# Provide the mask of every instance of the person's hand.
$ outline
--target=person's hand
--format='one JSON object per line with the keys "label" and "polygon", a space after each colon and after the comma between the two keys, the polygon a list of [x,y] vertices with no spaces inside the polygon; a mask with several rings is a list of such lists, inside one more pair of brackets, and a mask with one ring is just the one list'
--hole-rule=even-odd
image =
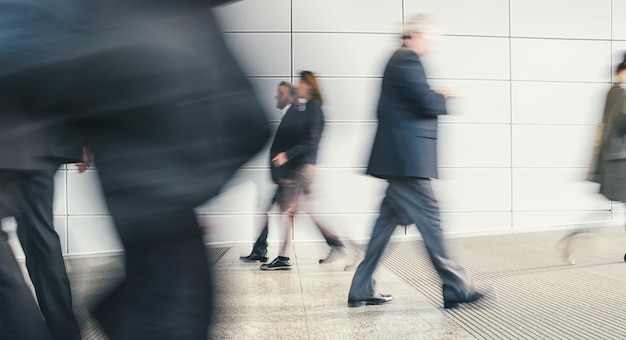
{"label": "person's hand", "polygon": [[94,155],[87,147],[83,147],[83,151],[82,158],[81,162],[76,163],[77,166],[80,174],[84,172],[93,166],[94,160]]}
{"label": "person's hand", "polygon": [[438,93],[444,96],[445,99],[450,99],[456,97],[456,94],[452,91],[446,88],[437,88],[439,89],[435,89],[434,92]]}
{"label": "person's hand", "polygon": [[289,160],[285,152],[282,152],[278,154],[271,160],[273,166],[278,167],[282,166],[284,164],[289,161]]}

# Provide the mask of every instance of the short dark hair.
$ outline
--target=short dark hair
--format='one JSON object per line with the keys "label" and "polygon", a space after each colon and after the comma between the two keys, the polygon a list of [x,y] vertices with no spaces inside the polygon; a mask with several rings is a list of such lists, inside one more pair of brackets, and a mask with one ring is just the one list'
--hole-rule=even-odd
{"label": "short dark hair", "polygon": [[288,88],[288,93],[290,97],[297,97],[297,89],[290,83],[286,81],[281,81],[279,84],[279,86],[283,86]]}
{"label": "short dark hair", "polygon": [[624,70],[626,70],[626,55],[625,53],[623,61],[618,64],[616,68],[616,74]]}

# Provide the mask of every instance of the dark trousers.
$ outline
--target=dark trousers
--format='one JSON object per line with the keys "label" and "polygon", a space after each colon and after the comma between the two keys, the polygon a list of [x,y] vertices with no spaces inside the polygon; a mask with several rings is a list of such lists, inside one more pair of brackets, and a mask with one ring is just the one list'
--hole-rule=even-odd
{"label": "dark trousers", "polygon": [[[8,235],[0,229],[0,314],[0,339],[50,339],[48,330],[34,298],[24,279],[20,268],[8,243]],[[15,215],[20,204],[19,198],[20,194],[17,184],[24,173],[14,171],[0,170],[0,218]]]}
{"label": "dark trousers", "polygon": [[30,176],[23,176],[19,182],[19,188],[23,196],[20,212],[15,215],[18,236],[26,257],[26,264],[30,278],[35,289],[39,306],[53,340],[70,340],[81,339],[80,330],[73,311],[71,290],[63,258],[59,237],[54,228],[53,221],[53,211],[54,175],[60,165],[58,161],[51,161],[48,168],[30,172]]}
{"label": "dark trousers", "polygon": [[[291,201],[297,202],[299,200],[299,196],[308,194],[309,190],[308,184],[306,190],[290,188],[283,186],[278,187],[267,210],[268,213],[273,207],[273,206],[278,204],[281,208],[281,212],[287,210]],[[268,248],[268,244],[267,240],[269,227],[267,213],[265,216],[264,225],[253,247],[253,252],[257,252]],[[330,230],[319,223],[314,217],[310,215],[311,218],[322,234],[329,246],[342,246],[342,243],[337,236],[333,234]],[[295,208],[291,214],[295,216]]]}
{"label": "dark trousers", "polygon": [[443,283],[443,299],[462,297],[469,293],[472,289],[471,279],[468,273],[457,263],[449,258],[444,241],[442,230],[440,224],[438,203],[431,188],[430,179],[412,178],[394,178],[388,179],[389,185],[382,203],[379,217],[375,224],[365,257],[355,272],[349,294],[349,300],[361,300],[373,297],[376,293],[376,285],[373,274],[395,228],[399,224],[415,224],[420,232],[432,263]]}

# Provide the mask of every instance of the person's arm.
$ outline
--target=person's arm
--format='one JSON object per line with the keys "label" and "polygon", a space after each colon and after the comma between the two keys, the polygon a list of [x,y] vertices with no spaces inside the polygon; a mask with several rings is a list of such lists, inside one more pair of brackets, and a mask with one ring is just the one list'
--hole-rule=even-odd
{"label": "person's arm", "polygon": [[93,166],[94,160],[94,153],[85,146],[84,145],[83,150],[82,158],[81,162],[76,163],[77,166],[80,174],[84,172]]}
{"label": "person's arm", "polygon": [[423,66],[417,58],[412,58],[409,56],[405,56],[394,65],[392,65],[392,72],[395,72],[396,76],[395,80],[398,84],[395,84],[412,105],[416,107],[415,111],[422,115],[434,116],[447,114],[445,103],[445,95],[432,90],[428,84]]}

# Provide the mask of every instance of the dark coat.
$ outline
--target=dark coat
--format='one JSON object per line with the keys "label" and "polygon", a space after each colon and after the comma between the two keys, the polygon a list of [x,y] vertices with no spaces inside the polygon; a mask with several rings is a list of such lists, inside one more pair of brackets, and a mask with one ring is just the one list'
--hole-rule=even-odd
{"label": "dark coat", "polygon": [[[220,0],[206,2],[198,0],[169,1],[119,0],[86,4],[71,0],[45,1],[0,1],[0,27],[8,26],[13,29],[0,32],[0,86],[12,89],[10,105],[26,105],[24,121],[27,125],[44,126],[52,131],[63,131],[67,128],[77,132],[61,136],[76,142],[84,142],[93,147],[100,176],[107,192],[143,193],[153,199],[145,213],[156,208],[155,200],[166,202],[173,200],[183,206],[198,205],[216,195],[239,167],[265,146],[269,133],[268,121],[249,82],[226,47],[209,7]],[[26,164],[48,145],[31,143],[31,136],[17,135],[22,142]],[[0,143],[0,152],[12,146],[7,139]],[[8,118],[7,110],[0,110],[0,123]]]}
{"label": "dark coat", "polygon": [[378,121],[378,126],[367,170],[368,174],[381,178],[400,177],[437,178],[437,116],[447,114],[443,95],[433,92],[427,82],[425,72],[418,56],[412,50],[402,47],[395,52],[385,68],[377,113]]}
{"label": "dark coat", "polygon": [[600,184],[600,193],[612,201],[626,201],[626,143],[625,139],[626,131],[626,91],[618,85],[613,85],[607,94],[602,123],[603,128],[599,147],[595,150],[596,154],[594,157],[595,164],[592,164],[592,172],[589,179]]}
{"label": "dark coat", "polygon": [[285,114],[280,123],[270,149],[270,161],[278,154],[282,152],[286,152],[289,161],[280,167],[271,166],[272,172],[272,179],[276,184],[280,178],[287,179],[292,179],[295,172],[304,164],[315,164],[317,160],[317,156],[319,144],[324,127],[324,116],[319,102],[315,100],[307,102],[303,111],[298,110],[298,103],[294,103]]}

